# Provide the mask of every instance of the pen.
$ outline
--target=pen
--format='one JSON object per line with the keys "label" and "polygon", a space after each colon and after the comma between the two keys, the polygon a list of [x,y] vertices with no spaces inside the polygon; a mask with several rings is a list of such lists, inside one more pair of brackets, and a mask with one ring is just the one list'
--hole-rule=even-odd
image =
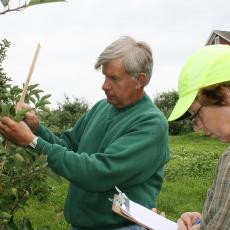
{"label": "pen", "polygon": [[197,219],[193,225],[197,225],[201,223],[201,220],[199,219]]}

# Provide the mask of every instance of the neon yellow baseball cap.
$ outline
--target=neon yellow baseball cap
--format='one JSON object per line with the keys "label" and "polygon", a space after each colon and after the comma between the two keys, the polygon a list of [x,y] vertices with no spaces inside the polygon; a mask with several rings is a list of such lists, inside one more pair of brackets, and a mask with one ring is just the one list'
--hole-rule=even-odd
{"label": "neon yellow baseball cap", "polygon": [[179,99],[176,104],[168,120],[169,121],[177,120],[183,116],[187,111],[195,99],[200,88],[227,81],[230,81],[230,46],[226,45],[208,45],[210,46],[205,46],[199,49],[192,54],[183,67],[179,77],[178,85],[178,89]]}

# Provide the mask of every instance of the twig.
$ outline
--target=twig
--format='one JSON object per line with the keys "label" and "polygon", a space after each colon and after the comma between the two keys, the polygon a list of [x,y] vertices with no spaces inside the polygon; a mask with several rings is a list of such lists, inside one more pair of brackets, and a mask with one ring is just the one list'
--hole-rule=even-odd
{"label": "twig", "polygon": [[16,8],[11,8],[13,9],[8,8],[7,10],[0,12],[0,15],[2,15],[9,12],[16,11],[20,11],[20,10],[25,8],[29,6],[26,4],[23,5]]}
{"label": "twig", "polygon": [[25,83],[23,89],[22,94],[18,103],[16,107],[16,111],[21,110],[21,108],[24,102],[27,91],[29,84],[29,83],[31,79],[34,67],[36,63],[37,58],[40,50],[40,44],[38,44],[36,49],[35,53],[30,69]]}

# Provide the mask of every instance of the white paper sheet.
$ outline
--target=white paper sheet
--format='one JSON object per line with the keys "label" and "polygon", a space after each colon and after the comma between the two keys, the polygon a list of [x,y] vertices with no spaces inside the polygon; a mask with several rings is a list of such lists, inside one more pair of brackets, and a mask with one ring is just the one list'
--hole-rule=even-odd
{"label": "white paper sheet", "polygon": [[150,227],[151,228],[155,230],[177,230],[177,223],[174,222],[148,209],[143,206],[136,203],[130,200],[129,201],[129,213],[127,210],[124,204],[123,204],[121,208],[123,213],[138,221],[138,222]]}

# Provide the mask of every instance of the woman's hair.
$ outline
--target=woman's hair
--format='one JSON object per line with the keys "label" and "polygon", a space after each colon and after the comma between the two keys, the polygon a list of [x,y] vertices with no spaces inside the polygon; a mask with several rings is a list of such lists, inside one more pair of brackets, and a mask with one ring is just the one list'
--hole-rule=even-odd
{"label": "woman's hair", "polygon": [[203,88],[198,91],[198,95],[197,98],[199,102],[203,105],[207,106],[208,105],[215,105],[220,106],[229,105],[230,103],[230,81],[226,82],[224,82],[213,85]]}
{"label": "woman's hair", "polygon": [[124,36],[117,40],[107,47],[105,49],[100,55],[97,60],[97,62],[95,65],[95,69],[98,69],[105,64],[106,64],[116,59],[121,58],[123,59],[123,65],[124,69],[132,78],[137,79],[140,73],[145,73],[147,77],[147,81],[146,81],[145,85],[147,85],[152,75],[153,61],[151,48],[146,43],[141,41],[137,42],[132,38],[127,36]]}

